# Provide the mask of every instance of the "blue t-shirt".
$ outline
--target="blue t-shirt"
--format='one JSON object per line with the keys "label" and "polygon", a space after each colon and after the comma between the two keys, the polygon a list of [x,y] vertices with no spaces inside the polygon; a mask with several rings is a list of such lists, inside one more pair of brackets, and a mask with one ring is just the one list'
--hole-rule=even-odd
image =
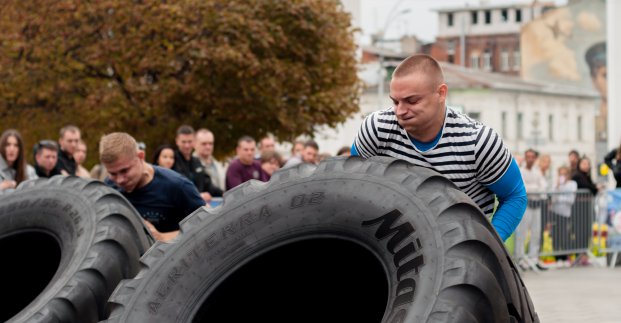
{"label": "blue t-shirt", "polygon": [[137,189],[130,193],[124,191],[113,183],[108,177],[104,182],[118,191],[129,200],[131,204],[135,207],[142,217],[152,223],[159,232],[169,232],[178,230],[180,221],[198,208],[206,204],[195,187],[189,180],[177,173],[168,169],[153,165],[154,171],[154,175],[152,181],[143,187]]}

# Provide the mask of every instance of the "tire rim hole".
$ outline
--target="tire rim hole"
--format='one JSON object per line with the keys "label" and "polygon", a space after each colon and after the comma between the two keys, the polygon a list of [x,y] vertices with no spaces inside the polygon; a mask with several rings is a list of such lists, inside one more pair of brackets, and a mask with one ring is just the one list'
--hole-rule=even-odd
{"label": "tire rim hole", "polygon": [[283,246],[268,252],[252,260],[230,275],[204,302],[194,318],[194,322],[323,322],[329,321],[350,322],[381,322],[387,305],[388,283],[384,269],[377,257],[359,244],[341,239],[322,238],[300,241]]}
{"label": "tire rim hole", "polygon": [[61,256],[60,245],[54,237],[46,233],[35,231],[30,231],[13,234],[0,238],[0,255],[2,255],[2,266],[0,266],[0,276],[2,280],[2,295],[0,299],[0,321],[4,322],[14,316],[27,306],[44,290],[55,274],[60,263]]}

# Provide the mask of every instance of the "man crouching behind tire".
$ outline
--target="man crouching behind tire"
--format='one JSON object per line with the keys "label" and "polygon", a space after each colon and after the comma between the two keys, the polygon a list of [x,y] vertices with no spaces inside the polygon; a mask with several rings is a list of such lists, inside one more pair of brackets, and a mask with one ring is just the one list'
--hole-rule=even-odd
{"label": "man crouching behind tire", "polygon": [[179,231],[179,223],[184,217],[205,204],[197,190],[191,182],[174,171],[146,163],[144,151],[139,150],[135,139],[127,133],[116,133],[105,135],[100,142],[100,160],[110,175],[104,182],[120,192],[138,211],[152,234],[157,240],[168,241],[176,237]]}

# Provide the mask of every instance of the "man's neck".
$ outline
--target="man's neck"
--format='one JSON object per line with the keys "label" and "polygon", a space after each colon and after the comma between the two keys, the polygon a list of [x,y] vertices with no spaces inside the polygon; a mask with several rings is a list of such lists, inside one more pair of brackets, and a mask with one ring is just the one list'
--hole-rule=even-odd
{"label": "man's neck", "polygon": [[141,188],[147,185],[153,180],[154,176],[154,168],[149,164],[143,161],[142,160],[143,166],[143,173],[141,179],[136,188]]}
{"label": "man's neck", "polygon": [[203,155],[197,155],[199,159],[203,164],[208,165],[212,164],[212,156],[210,155],[205,156]]}

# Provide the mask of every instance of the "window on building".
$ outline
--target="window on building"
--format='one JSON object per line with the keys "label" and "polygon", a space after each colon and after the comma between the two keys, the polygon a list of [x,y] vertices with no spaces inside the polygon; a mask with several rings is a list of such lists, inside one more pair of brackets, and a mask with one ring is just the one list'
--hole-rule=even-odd
{"label": "window on building", "polygon": [[484,11],[485,20],[485,24],[491,24],[491,11],[489,10],[485,10],[487,11]]}
{"label": "window on building", "polygon": [[509,54],[507,50],[502,48],[500,60],[501,66],[501,71],[507,71],[510,69],[509,60]]}
{"label": "window on building", "polygon": [[501,21],[504,22],[508,22],[509,18],[508,16],[509,14],[508,9],[501,9]]}
{"label": "window on building", "polygon": [[578,116],[577,119],[577,139],[578,141],[582,141],[583,140],[582,125],[582,116]]}
{"label": "window on building", "polygon": [[479,55],[475,54],[471,54],[470,59],[470,67],[473,69],[479,69]]}
{"label": "window on building", "polygon": [[455,46],[456,48],[455,41],[453,40],[449,40],[447,43],[447,48],[448,62],[451,63],[455,63]]}
{"label": "window on building", "polygon": [[447,16],[447,24],[449,27],[453,26],[454,22],[453,20],[454,16],[453,18],[453,13],[448,13]]}
{"label": "window on building", "polygon": [[515,71],[519,71],[520,69],[521,60],[520,51],[518,50],[514,50],[513,53],[513,70]]}
{"label": "window on building", "polygon": [[478,23],[478,11],[471,11],[471,24],[473,25],[477,25]]}
{"label": "window on building", "polygon": [[503,138],[507,138],[507,113],[508,112],[504,111],[502,112],[501,113],[501,133]]}
{"label": "window on building", "polygon": [[522,12],[521,8],[517,8],[515,11],[515,21],[517,22],[521,22],[522,20]]}
{"label": "window on building", "polygon": [[491,53],[489,49],[486,49],[483,55],[483,69],[487,71],[491,71],[492,67],[491,62]]}
{"label": "window on building", "polygon": [[517,112],[517,124],[516,131],[517,129],[516,138],[519,140],[523,139],[523,115],[520,111],[518,114]]}
{"label": "window on building", "polygon": [[548,137],[550,141],[550,142],[554,141],[554,119],[552,114],[551,113],[548,117]]}

